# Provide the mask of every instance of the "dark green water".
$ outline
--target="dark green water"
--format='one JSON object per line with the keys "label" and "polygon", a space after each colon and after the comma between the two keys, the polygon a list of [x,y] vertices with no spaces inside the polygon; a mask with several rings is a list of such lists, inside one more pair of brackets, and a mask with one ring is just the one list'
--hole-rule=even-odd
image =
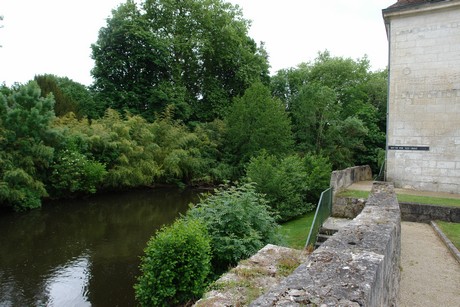
{"label": "dark green water", "polygon": [[164,224],[169,224],[182,213],[186,211],[190,202],[197,200],[197,192],[188,190],[184,191],[173,189],[151,189],[101,195],[82,200],[65,201],[46,205],[41,209],[21,214],[8,214],[0,215],[0,306],[135,306],[133,285],[138,274],[139,257],[142,253],[147,241],[154,232]]}

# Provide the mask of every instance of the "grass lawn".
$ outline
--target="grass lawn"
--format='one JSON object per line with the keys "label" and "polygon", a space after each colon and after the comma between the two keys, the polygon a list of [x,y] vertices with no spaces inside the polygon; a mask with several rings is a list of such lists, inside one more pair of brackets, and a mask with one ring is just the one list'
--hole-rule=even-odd
{"label": "grass lawn", "polygon": [[[397,193],[397,197],[399,202],[408,202],[415,203],[436,205],[452,207],[460,207],[460,199],[434,197]],[[346,190],[338,194],[339,196],[346,197],[367,198],[370,193],[366,191],[350,190]]]}
{"label": "grass lawn", "polygon": [[441,221],[436,221],[437,224],[445,235],[449,238],[454,245],[460,250],[460,223],[453,223]]}
{"label": "grass lawn", "polygon": [[305,245],[310,229],[315,214],[315,210],[299,218],[282,224],[281,227],[280,232],[284,239],[285,245],[288,247],[298,249],[303,249]]}
{"label": "grass lawn", "polygon": [[445,206],[452,207],[460,207],[460,199],[444,198],[432,197],[403,194],[397,194],[398,201],[403,202],[408,202],[424,204],[428,204]]}

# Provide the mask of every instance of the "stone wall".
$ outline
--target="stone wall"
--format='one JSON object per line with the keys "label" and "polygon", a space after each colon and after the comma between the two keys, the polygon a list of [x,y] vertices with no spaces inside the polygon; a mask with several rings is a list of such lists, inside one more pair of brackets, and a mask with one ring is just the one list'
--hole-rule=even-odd
{"label": "stone wall", "polygon": [[[416,203],[399,202],[401,216],[401,220],[404,221],[427,223],[437,220],[456,223],[460,223],[460,207],[451,207],[439,205],[420,204]],[[347,197],[335,197],[332,212],[332,217],[352,219],[358,215],[366,205],[366,199]]]}
{"label": "stone wall", "polygon": [[389,73],[389,99],[388,103],[386,180],[394,183],[396,187],[410,187],[418,190],[460,193],[460,15],[460,0],[430,2],[401,8],[383,10],[390,48]]}
{"label": "stone wall", "polygon": [[449,222],[460,223],[460,207],[450,207],[430,205],[413,203],[400,203],[401,217],[402,221],[420,222],[425,223],[429,223],[432,221],[439,220]]}
{"label": "stone wall", "polygon": [[252,302],[251,306],[395,306],[399,290],[400,268],[399,270],[401,248],[400,243],[401,235],[399,206],[392,185],[384,183],[375,182],[366,205],[361,214],[354,219],[349,225],[335,234],[310,255],[307,262],[301,265],[288,277],[264,295]]}
{"label": "stone wall", "polygon": [[362,211],[366,203],[366,199],[362,198],[346,197],[335,197],[332,208],[332,212],[331,217],[341,218],[352,219],[359,215]]}
{"label": "stone wall", "polygon": [[348,168],[343,170],[333,171],[331,175],[330,183],[330,187],[333,187],[334,194],[339,192],[345,189],[355,182],[372,180],[372,172],[369,166],[365,165],[366,166],[357,166]]}

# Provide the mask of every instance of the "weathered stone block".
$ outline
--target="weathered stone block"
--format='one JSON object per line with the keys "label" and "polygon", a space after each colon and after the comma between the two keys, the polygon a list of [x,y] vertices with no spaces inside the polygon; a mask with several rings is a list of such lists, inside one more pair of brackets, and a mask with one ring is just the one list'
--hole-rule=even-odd
{"label": "weathered stone block", "polygon": [[335,197],[334,202],[332,208],[332,216],[334,217],[352,219],[359,215],[363,209],[365,205],[366,200],[362,198],[344,197]]}

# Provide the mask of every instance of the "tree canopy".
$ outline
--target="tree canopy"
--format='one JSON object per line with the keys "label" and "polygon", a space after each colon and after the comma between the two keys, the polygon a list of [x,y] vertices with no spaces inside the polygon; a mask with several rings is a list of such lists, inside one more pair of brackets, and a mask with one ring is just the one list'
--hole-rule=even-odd
{"label": "tree canopy", "polygon": [[280,98],[284,103],[293,122],[293,131],[297,149],[303,152],[311,152],[329,157],[335,169],[362,164],[370,164],[376,172],[379,153],[385,147],[386,91],[386,72],[371,72],[369,62],[366,57],[356,60],[340,57],[333,57],[326,51],[319,54],[314,63],[302,63],[296,68],[280,70],[271,80],[271,88],[273,95]]}
{"label": "tree canopy", "polygon": [[258,46],[248,35],[249,22],[243,18],[240,8],[220,0],[148,0],[138,6],[134,1],[129,0],[112,12],[112,16],[107,22],[107,26],[100,30],[97,42],[92,45],[92,54],[95,64],[92,74],[95,80],[94,89],[98,94],[99,100],[105,102],[109,107],[119,110],[127,110],[151,119],[155,112],[161,112],[168,105],[174,106],[174,113],[177,118],[184,120],[210,121],[221,116],[234,97],[239,96],[255,81],[261,80],[268,85],[268,58],[263,46]]}
{"label": "tree canopy", "polygon": [[227,126],[225,153],[230,156],[231,163],[235,165],[241,170],[244,165],[249,162],[250,158],[257,155],[263,150],[270,154],[280,157],[289,153],[293,150],[293,141],[290,120],[281,101],[271,96],[269,88],[260,83],[256,83],[249,88],[241,98],[236,98],[225,119]]}

